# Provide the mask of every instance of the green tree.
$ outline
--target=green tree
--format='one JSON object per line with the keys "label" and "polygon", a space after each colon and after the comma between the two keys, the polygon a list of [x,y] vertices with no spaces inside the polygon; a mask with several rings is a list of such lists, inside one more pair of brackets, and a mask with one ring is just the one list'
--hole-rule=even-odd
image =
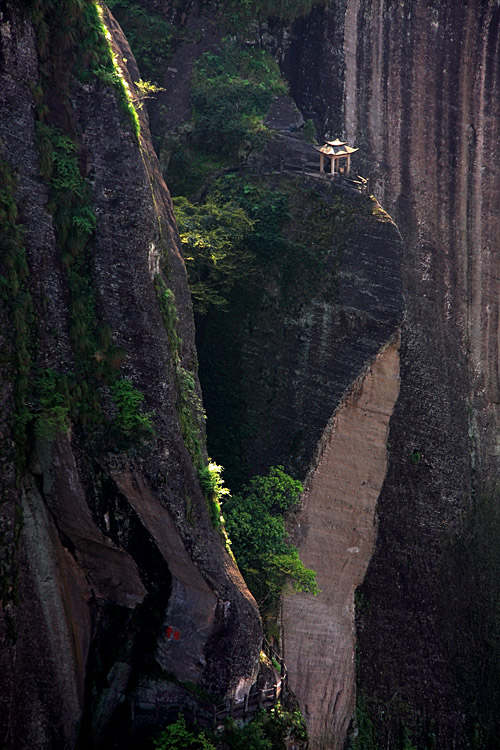
{"label": "green tree", "polygon": [[232,750],[273,750],[273,745],[271,740],[267,735],[265,724],[267,717],[263,711],[252,721],[244,727],[238,728],[235,723],[228,722],[225,729],[224,736],[224,743]]}
{"label": "green tree", "polygon": [[245,48],[235,42],[226,41],[216,52],[208,52],[201,56],[195,65],[191,97],[193,108],[194,131],[193,136],[199,147],[208,152],[230,154],[234,157],[243,157],[253,150],[262,147],[265,143],[267,131],[263,124],[263,120],[273,100],[280,94],[286,93],[286,84],[282,79],[277,64],[268,52],[262,49]]}
{"label": "green tree", "polygon": [[283,467],[272,467],[267,476],[255,476],[243,490],[224,503],[224,518],[235,556],[249,587],[260,606],[267,610],[275,605],[288,581],[295,591],[304,591],[316,594],[318,590],[314,572],[304,566],[299,557],[297,549],[288,542],[284,518],[286,511],[298,503],[302,485],[284,472]]}
{"label": "green tree", "polygon": [[246,241],[252,230],[253,224],[243,209],[232,203],[220,204],[210,199],[203,205],[194,205],[182,196],[174,199],[174,209],[189,275],[191,292],[196,310],[201,314],[205,314],[210,306],[226,309],[229,293],[236,280],[251,275],[254,255],[246,249]]}
{"label": "green tree", "polygon": [[132,382],[124,376],[113,383],[110,387],[110,392],[116,411],[114,423],[110,430],[110,438],[121,450],[127,450],[133,446],[153,436],[152,414],[143,412],[142,407],[145,399],[143,393],[133,386]]}
{"label": "green tree", "polygon": [[177,721],[169,726],[157,736],[153,743],[156,750],[216,750],[215,745],[211,743],[203,732],[196,734],[187,728],[184,716],[179,715]]}

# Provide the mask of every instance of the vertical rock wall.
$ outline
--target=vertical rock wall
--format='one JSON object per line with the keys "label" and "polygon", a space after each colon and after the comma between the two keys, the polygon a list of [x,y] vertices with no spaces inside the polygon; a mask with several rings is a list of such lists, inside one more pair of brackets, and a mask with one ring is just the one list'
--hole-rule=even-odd
{"label": "vertical rock wall", "polygon": [[[50,186],[41,178],[35,126],[37,85],[51,86],[45,118],[76,144],[79,167],[97,217],[97,228],[89,246],[89,283],[97,321],[106,323],[125,357],[120,371],[143,395],[155,429],[146,444],[127,450],[115,449],[85,431],[79,419],[53,437],[36,436],[30,423],[25,451],[15,449],[12,432],[16,417],[11,384],[17,380],[8,296],[2,285],[1,382],[1,537],[2,591],[7,594],[0,603],[0,746],[8,748],[72,748],[79,742],[87,747],[124,747],[136,729],[127,704],[133,695],[140,700],[143,684],[150,700],[178,688],[171,676],[201,684],[223,696],[249,687],[255,676],[261,642],[260,620],[256,605],[211,523],[192,459],[184,445],[178,412],[179,396],[174,357],[154,286],[158,273],[175,295],[180,364],[193,372],[193,399],[198,391],[192,310],[169,194],[161,177],[144,115],[139,144],[121,107],[115,87],[95,76],[84,82],[60,69],[74,59],[71,30],[64,38],[66,47],[50,46],[53,19],[49,17],[42,76],[35,28],[26,9],[16,3],[0,2],[0,158],[13,176],[13,191],[26,252],[27,268],[23,289],[33,302],[30,384],[45,370],[66,374],[75,370],[74,340],[70,340],[71,295],[53,216],[48,206]],[[112,17],[105,15],[119,60],[128,59],[132,75],[139,78],[129,49]],[[180,629],[180,643],[167,644],[166,626]],[[96,385],[105,411],[111,404],[102,383]],[[41,410],[34,395],[28,405],[35,415]],[[83,24],[78,7],[69,18]]]}
{"label": "vertical rock wall", "polygon": [[302,594],[283,597],[284,655],[287,663],[290,685],[300,704],[314,748],[342,748],[355,701],[354,624],[354,591],[363,579],[372,555],[376,530],[376,504],[386,475],[388,426],[399,391],[399,340],[381,351],[366,374],[361,377],[339,407],[324,435],[319,454],[307,480],[301,508],[295,520],[294,536],[304,563],[316,571],[320,593],[315,597]]}
{"label": "vertical rock wall", "polygon": [[[442,622],[442,603],[454,595],[443,586],[443,572],[449,564],[446,551],[470,505],[473,491],[493,493],[497,489],[498,443],[498,321],[499,279],[497,253],[500,229],[498,220],[500,111],[498,49],[500,8],[494,0],[464,2],[414,0],[347,0],[295,24],[284,61],[292,91],[305,116],[314,116],[321,132],[346,136],[352,144],[360,147],[358,169],[371,180],[374,192],[397,222],[405,241],[403,279],[406,308],[401,351],[401,394],[391,422],[389,471],[379,502],[380,523],[375,555],[363,591],[370,610],[360,614],[362,686],[387,706],[390,700],[410,727],[422,736],[436,735],[439,747],[463,746],[471,701],[463,695],[472,688],[451,662]],[[458,633],[467,627],[465,615],[453,625]],[[318,82],[313,93],[303,82],[309,77]]]}
{"label": "vertical rock wall", "polygon": [[[207,363],[231,361],[237,370],[240,402],[249,430],[242,445],[244,457],[256,473],[281,462],[287,470],[308,480],[303,504],[292,520],[292,535],[304,562],[317,572],[320,595],[286,595],[283,605],[283,646],[291,687],[296,693],[305,716],[312,747],[341,747],[354,706],[354,590],[362,581],[372,553],[375,527],[375,506],[387,469],[387,429],[399,389],[398,333],[403,303],[401,284],[402,241],[397,228],[378,204],[360,197],[352,199],[353,220],[346,226],[341,253],[333,242],[330,256],[338,259],[333,291],[326,270],[309,288],[298,285],[293,306],[287,306],[267,276],[263,301],[257,306],[250,296],[229,315],[209,318],[199,352],[208,386],[220,389],[219,410],[224,392],[217,380],[225,370],[207,372]],[[295,211],[294,222],[301,224],[301,209]]]}

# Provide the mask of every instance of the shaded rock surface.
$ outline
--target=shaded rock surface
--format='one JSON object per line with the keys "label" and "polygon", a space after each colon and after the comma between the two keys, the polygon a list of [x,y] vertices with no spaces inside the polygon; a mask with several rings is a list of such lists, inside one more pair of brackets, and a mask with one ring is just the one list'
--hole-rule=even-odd
{"label": "shaded rock surface", "polygon": [[[305,564],[317,571],[320,594],[315,598],[300,594],[285,598],[283,605],[283,648],[290,681],[306,721],[313,748],[342,747],[354,707],[355,687],[354,590],[362,581],[372,554],[376,525],[375,506],[386,475],[388,425],[399,391],[399,342],[395,344],[402,312],[401,266],[402,242],[396,226],[378,204],[366,199],[352,197],[354,217],[344,234],[341,251],[334,240],[330,252],[331,264],[312,287],[299,285],[290,297],[282,296],[271,271],[263,280],[262,297],[242,293],[228,315],[209,316],[200,336],[201,373],[210,417],[221,413],[224,398],[233,398],[233,411],[227,411],[221,429],[234,429],[235,413],[247,429],[238,442],[218,440],[224,463],[234,461],[237,445],[239,466],[254,473],[264,473],[270,465],[282,464],[296,476],[308,478],[302,508],[290,521],[292,537]],[[323,192],[335,196],[335,189],[319,180],[318,202]],[[296,210],[293,221],[301,222],[300,209]],[[209,436],[217,440],[217,422]],[[223,364],[215,369],[214,360]]]}
{"label": "shaded rock surface", "polygon": [[[352,208],[354,217],[347,230],[332,241],[324,272],[311,283],[301,276],[287,297],[281,292],[273,267],[268,271],[257,296],[252,288],[247,292],[238,288],[230,314],[209,316],[199,335],[200,368],[209,419],[213,419],[210,435],[215,456],[228,468],[234,464],[236,454],[243,473],[263,473],[272,465],[283,463],[289,472],[305,477],[324,430],[343,396],[384,344],[392,338],[399,322],[403,304],[400,273],[401,239],[395,226],[375,203],[354,196],[345,199]],[[335,188],[312,179],[305,186],[319,189],[317,200],[330,199],[336,195]],[[245,425],[245,433],[230,442],[224,439],[225,429],[234,427],[234,419]],[[296,216],[300,222],[300,207]],[[321,225],[314,231],[321,233]]]}
{"label": "shaded rock surface", "polygon": [[[2,319],[2,452],[2,560],[17,594],[4,602],[1,613],[0,744],[7,748],[73,748],[78,734],[88,746],[120,746],[135,731],[126,704],[143,677],[153,691],[158,670],[198,683],[224,697],[245,689],[254,679],[260,647],[260,622],[255,603],[212,526],[193,464],[182,438],[172,352],[155,291],[154,278],[160,273],[175,295],[179,333],[182,338],[181,364],[193,372],[198,393],[191,304],[168,192],[159,172],[143,114],[141,144],[137,143],[113,88],[97,80],[84,84],[75,79],[70,82],[66,105],[48,115],[58,128],[71,123],[70,132],[78,144],[81,170],[91,185],[93,204],[98,218],[92,257],[92,279],[98,319],[110,325],[114,341],[127,355],[121,371],[145,395],[145,409],[152,414],[155,434],[148,444],[126,454],[99,452],[77,424],[53,442],[33,441],[28,467],[18,461],[11,434],[14,416],[8,307],[0,300]],[[48,203],[48,188],[39,175],[33,88],[40,76],[35,33],[22,8],[8,2],[1,4],[0,93],[0,152],[18,181],[15,194],[24,235],[29,271],[29,291],[33,300],[37,367],[68,373],[75,365],[69,334],[68,289]],[[111,16],[106,16],[120,60],[127,57],[136,81],[133,57]],[[176,650],[168,646],[165,628],[172,620],[176,627],[186,626],[188,639]]]}

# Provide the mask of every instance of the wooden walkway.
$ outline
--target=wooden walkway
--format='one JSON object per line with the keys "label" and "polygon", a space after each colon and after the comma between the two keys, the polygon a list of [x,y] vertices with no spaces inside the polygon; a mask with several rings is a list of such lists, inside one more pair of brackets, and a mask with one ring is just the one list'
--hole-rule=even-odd
{"label": "wooden walkway", "polygon": [[221,726],[229,716],[236,720],[250,718],[261,710],[269,710],[276,706],[284,689],[287,678],[285,663],[279,658],[281,674],[272,687],[263,689],[254,684],[247,695],[242,700],[236,701],[232,699],[226,702],[218,704],[211,703],[195,698],[181,702],[177,698],[170,701],[165,698],[156,697],[155,702],[151,702],[139,700],[134,697],[130,698],[130,708],[132,721],[139,717],[144,719],[148,717],[156,724],[163,722],[167,724],[175,720],[180,713],[188,723],[196,723],[205,728]]}
{"label": "wooden walkway", "polygon": [[227,174],[251,175],[255,176],[291,174],[304,178],[317,180],[324,184],[329,184],[339,190],[349,193],[369,197],[369,180],[358,175],[354,178],[344,176],[338,173],[332,175],[326,172],[320,173],[318,164],[310,162],[290,163],[282,161],[272,164],[263,164],[255,167],[244,165],[226,167],[215,172],[201,190],[198,196],[198,200],[204,199],[211,184],[220,177]]}
{"label": "wooden walkway", "polygon": [[348,177],[338,173],[331,174],[326,172],[321,173],[316,163],[308,162],[291,164],[283,161],[276,164],[263,166],[254,170],[248,170],[256,174],[282,174],[286,173],[301,176],[305,178],[318,180],[325,184],[331,184],[342,191],[369,196],[369,181],[359,175],[354,178]]}

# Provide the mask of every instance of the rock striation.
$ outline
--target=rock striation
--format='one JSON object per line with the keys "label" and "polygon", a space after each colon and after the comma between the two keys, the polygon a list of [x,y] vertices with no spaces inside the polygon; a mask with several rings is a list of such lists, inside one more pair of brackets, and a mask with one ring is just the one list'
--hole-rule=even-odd
{"label": "rock striation", "polygon": [[[23,290],[33,303],[32,383],[39,372],[68,374],[75,368],[75,341],[70,334],[73,304],[49,200],[50,185],[41,176],[35,96],[49,69],[55,77],[44,118],[77,144],[79,171],[89,188],[98,226],[92,240],[89,281],[99,322],[107,325],[122,362],[120,374],[144,396],[144,412],[150,413],[155,433],[141,446],[122,451],[91,439],[80,421],[73,420],[55,437],[31,434],[21,453],[14,443],[17,377],[8,297],[1,295],[1,343],[2,585],[0,620],[0,743],[3,747],[73,748],[78,740],[93,747],[132,742],[136,728],[128,706],[132,696],[140,701],[143,684],[149,696],[182,692],[185,679],[223,696],[241,695],[255,679],[261,638],[260,620],[255,603],[211,523],[192,458],[184,444],[179,415],[179,386],[175,376],[176,366],[192,373],[193,399],[199,398],[191,305],[169,195],[160,173],[143,113],[139,142],[119,102],[116,88],[97,77],[87,82],[60,70],[68,62],[49,45],[41,58],[37,27],[20,4],[5,1],[0,7],[0,160],[13,177],[18,226],[22,228],[27,264]],[[159,277],[175,299],[175,327],[181,348],[176,360],[154,286]],[[130,87],[138,76],[130,50],[112,16],[104,14],[119,60],[128,59]],[[105,413],[113,415],[104,386],[100,387]],[[179,641],[168,642],[167,627],[180,631]],[[71,61],[71,34],[65,52]],[[74,24],[84,23],[75,11]]]}
{"label": "rock striation", "polygon": [[467,617],[478,591],[450,624],[442,606],[460,596],[443,573],[451,564],[450,551],[478,495],[496,496],[498,443],[498,265],[495,249],[499,245],[498,206],[499,71],[498,67],[499,11],[497,2],[391,2],[387,0],[347,0],[316,11],[296,23],[287,40],[283,63],[294,96],[305,117],[313,116],[321,133],[343,134],[360,149],[359,169],[398,224],[404,238],[403,285],[406,305],[401,348],[401,394],[390,424],[390,462],[379,504],[379,530],[375,555],[362,591],[368,606],[360,613],[361,685],[367,696],[375,696],[385,713],[383,742],[393,741],[399,720],[424,744],[433,735],[439,747],[469,747],[477,699],[478,666],[458,667],[466,658],[463,652],[458,660],[451,644],[472,642],[479,637]]}
{"label": "rock striation", "polygon": [[314,748],[342,748],[355,702],[355,664],[354,591],[362,582],[372,555],[376,536],[376,505],[386,474],[388,450],[387,441],[389,424],[399,392],[399,339],[379,353],[366,374],[362,375],[338,408],[324,434],[316,460],[310,470],[300,508],[293,521],[293,537],[299,548],[302,561],[316,571],[320,593],[315,597],[305,594],[284,597],[282,608],[285,659],[287,663],[290,686],[298,699]]}

